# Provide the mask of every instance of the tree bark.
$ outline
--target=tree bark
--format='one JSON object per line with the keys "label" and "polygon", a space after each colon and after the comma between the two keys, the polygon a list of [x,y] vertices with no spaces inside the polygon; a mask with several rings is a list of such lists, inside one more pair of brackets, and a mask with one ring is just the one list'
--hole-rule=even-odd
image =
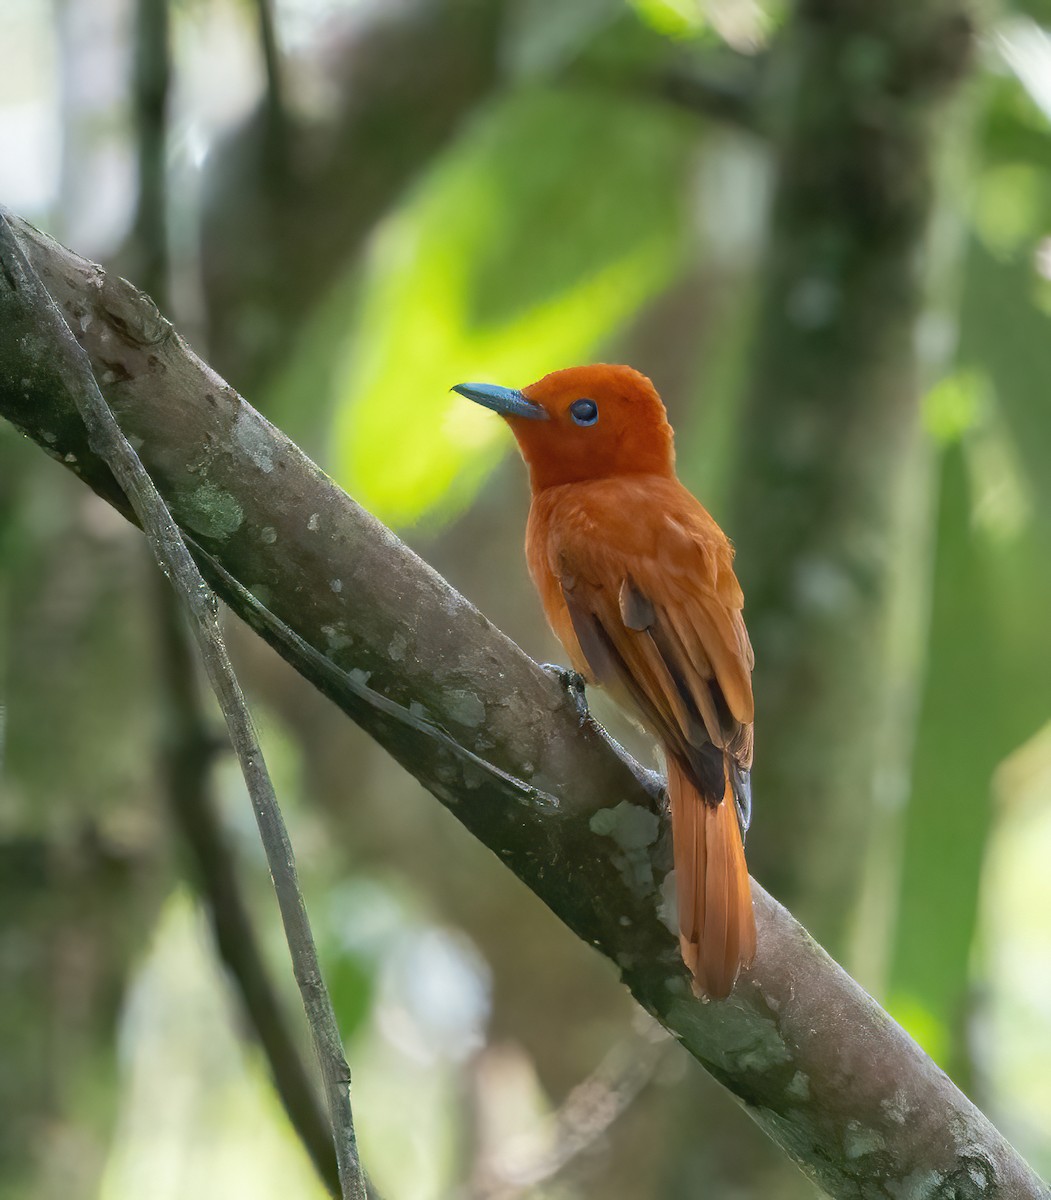
{"label": "tree bark", "polygon": [[[728,1002],[709,1005],[693,999],[674,936],[662,920],[663,887],[670,865],[667,824],[631,767],[552,680],[388,531],[355,504],[188,349],[145,296],[12,218],[18,240],[88,355],[112,407],[224,599],[380,742],[579,935],[612,961],[637,1000],[743,1103],[754,1120],[831,1195],[846,1197],[1048,1197],[1048,1190],[999,1134],[892,1020],[819,948],[785,910],[755,884],[759,956]],[[92,453],[70,398],[64,393],[42,325],[6,271],[0,275],[0,412],[124,513],[129,506],[109,473]]]}

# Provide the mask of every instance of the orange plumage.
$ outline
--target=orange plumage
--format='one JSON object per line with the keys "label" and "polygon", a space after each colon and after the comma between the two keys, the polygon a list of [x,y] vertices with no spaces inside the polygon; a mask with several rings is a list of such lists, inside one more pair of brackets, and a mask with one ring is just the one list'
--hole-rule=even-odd
{"label": "orange plumage", "polygon": [[733,570],[733,548],[714,520],[675,477],[673,437],[662,402],[648,378],[625,366],[596,365],[556,371],[521,391],[484,384],[460,384],[456,390],[506,416],[529,468],[532,494],[526,541],[527,562],[548,620],[576,670],[590,682],[605,686],[659,741],[666,757],[676,873],[681,951],[698,992],[723,999],[755,954],[755,922],[742,842],[749,809],[748,777],[753,748],[752,652],[742,615],[743,597]]}

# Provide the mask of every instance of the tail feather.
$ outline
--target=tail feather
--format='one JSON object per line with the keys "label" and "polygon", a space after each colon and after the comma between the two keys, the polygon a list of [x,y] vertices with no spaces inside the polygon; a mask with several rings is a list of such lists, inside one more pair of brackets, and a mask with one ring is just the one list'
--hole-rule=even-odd
{"label": "tail feather", "polygon": [[694,991],[717,1000],[729,996],[740,970],[750,965],[756,953],[756,933],[750,885],[732,791],[728,778],[724,795],[718,806],[706,802],[677,762],[668,756],[668,786],[671,808],[681,947],[683,959],[694,978]]}

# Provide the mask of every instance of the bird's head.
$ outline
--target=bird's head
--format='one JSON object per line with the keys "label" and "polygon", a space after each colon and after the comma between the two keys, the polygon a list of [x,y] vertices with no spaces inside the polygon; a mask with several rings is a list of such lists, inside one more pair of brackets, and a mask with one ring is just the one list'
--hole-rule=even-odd
{"label": "bird's head", "polygon": [[521,390],[490,384],[465,382],[451,389],[502,415],[510,426],[529,468],[534,491],[562,484],[621,475],[672,474],[674,469],[673,434],[662,402],[649,378],[628,366],[599,364],[558,370]]}

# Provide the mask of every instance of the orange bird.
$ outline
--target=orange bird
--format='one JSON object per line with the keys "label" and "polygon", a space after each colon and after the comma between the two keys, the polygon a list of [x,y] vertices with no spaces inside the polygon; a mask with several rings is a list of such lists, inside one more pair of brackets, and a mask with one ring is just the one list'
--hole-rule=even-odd
{"label": "orange bird", "polygon": [[742,614],[743,595],[733,569],[733,548],[712,517],[679,481],[675,473],[673,435],[663,404],[649,378],[626,366],[596,365],[560,370],[521,390],[475,382],[452,389],[503,416],[511,427],[529,470],[532,493],[526,540],[528,566],[551,627],[584,680],[603,686],[657,738],[665,754],[672,824],[681,952],[698,993],[717,999],[729,996],[740,970],[754,960],[756,941],[754,914],[742,840],[750,818],[749,774],[753,750],[752,651]]}

